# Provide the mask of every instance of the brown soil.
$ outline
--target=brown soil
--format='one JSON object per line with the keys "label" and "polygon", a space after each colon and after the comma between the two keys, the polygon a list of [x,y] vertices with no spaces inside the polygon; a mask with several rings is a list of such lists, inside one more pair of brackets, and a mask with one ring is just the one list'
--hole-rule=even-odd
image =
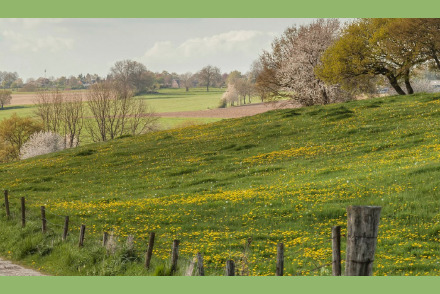
{"label": "brown soil", "polygon": [[211,118],[238,118],[246,116],[250,116],[266,112],[271,110],[285,108],[297,108],[301,106],[297,104],[288,104],[281,102],[277,102],[275,103],[258,103],[226,108],[220,108],[208,110],[193,111],[171,112],[158,113],[155,115],[162,117],[189,117],[198,118],[202,117]]}

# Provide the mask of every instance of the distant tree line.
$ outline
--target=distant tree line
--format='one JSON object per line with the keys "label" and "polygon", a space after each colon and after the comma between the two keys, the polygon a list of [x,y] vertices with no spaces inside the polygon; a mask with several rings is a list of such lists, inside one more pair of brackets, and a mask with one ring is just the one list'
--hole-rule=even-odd
{"label": "distant tree line", "polygon": [[92,85],[104,81],[115,81],[128,87],[127,90],[134,90],[135,94],[140,94],[152,92],[162,88],[185,88],[187,92],[192,87],[206,87],[207,92],[212,87],[222,87],[226,85],[227,74],[221,74],[219,67],[209,65],[194,73],[188,72],[183,74],[171,73],[167,71],[155,72],[148,70],[144,64],[133,60],[122,60],[116,62],[110,69],[109,73],[104,77],[94,74],[81,74],[74,76],[49,77],[29,78],[24,82],[16,72],[0,72],[0,88],[15,91],[32,92],[44,89],[70,90],[87,89]]}

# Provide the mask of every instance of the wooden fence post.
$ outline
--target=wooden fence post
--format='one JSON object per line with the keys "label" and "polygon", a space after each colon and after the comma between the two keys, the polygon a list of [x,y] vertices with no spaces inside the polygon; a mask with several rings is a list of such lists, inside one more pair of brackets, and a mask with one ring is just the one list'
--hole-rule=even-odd
{"label": "wooden fence post", "polygon": [[226,265],[226,275],[229,276],[235,276],[235,265],[233,260],[227,260]]}
{"label": "wooden fence post", "polygon": [[7,218],[10,218],[9,200],[8,195],[8,190],[4,190],[5,203],[6,215]]}
{"label": "wooden fence post", "polygon": [[145,261],[145,266],[148,270],[150,268],[150,264],[152,256],[153,249],[155,236],[155,232],[150,232],[149,239],[148,247],[147,249]]}
{"label": "wooden fence post", "polygon": [[103,239],[102,246],[105,247],[107,246],[109,236],[108,232],[104,232],[103,235]]}
{"label": "wooden fence post", "polygon": [[82,247],[84,243],[85,230],[86,226],[83,224],[81,225],[80,234],[79,243],[79,247]]}
{"label": "wooden fence post", "polygon": [[284,245],[283,243],[279,243],[277,246],[277,255],[276,272],[276,276],[283,276],[284,260]]}
{"label": "wooden fence post", "polygon": [[133,252],[134,248],[134,237],[133,235],[129,235],[127,236],[126,245],[126,249],[131,252]]}
{"label": "wooden fence post", "polygon": [[335,276],[341,276],[341,227],[339,226],[333,226],[332,229],[332,275]]}
{"label": "wooden fence post", "polygon": [[25,211],[25,197],[21,197],[21,213],[22,227],[24,228],[26,224]]}
{"label": "wooden fence post", "polygon": [[197,254],[197,266],[198,276],[204,276],[205,274],[204,272],[203,259],[202,255],[199,251]]}
{"label": "wooden fence post", "polygon": [[65,241],[66,241],[68,233],[69,220],[69,216],[65,216],[65,219],[63,233],[62,240]]}
{"label": "wooden fence post", "polygon": [[42,232],[43,234],[46,233],[47,228],[46,223],[45,206],[41,206],[41,211],[42,227]]}
{"label": "wooden fence post", "polygon": [[373,271],[373,263],[377,240],[378,230],[381,208],[377,206],[349,206],[347,209],[347,238],[346,261],[345,276],[371,276]]}
{"label": "wooden fence post", "polygon": [[180,241],[178,240],[174,240],[173,242],[172,253],[171,270],[172,273],[175,273],[177,269],[178,255],[178,248]]}

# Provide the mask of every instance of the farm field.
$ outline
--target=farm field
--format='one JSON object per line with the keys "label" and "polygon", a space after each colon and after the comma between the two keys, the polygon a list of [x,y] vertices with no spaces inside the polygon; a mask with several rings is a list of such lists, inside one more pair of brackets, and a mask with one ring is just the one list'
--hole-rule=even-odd
{"label": "farm field", "polygon": [[[179,112],[194,111],[198,111],[217,108],[224,89],[213,88],[208,92],[203,88],[194,88],[187,92],[183,89],[160,89],[158,94],[143,95],[138,97],[145,100],[160,117],[162,112],[167,114],[160,118],[158,122],[161,129],[168,129],[184,125],[195,124],[202,124],[217,121],[225,117],[215,113],[212,114],[202,113],[200,118],[197,116],[197,112],[191,116],[183,115]],[[14,93],[11,105],[6,105],[4,110],[0,111],[0,120],[9,117],[15,113],[20,116],[33,116],[36,108],[32,103],[35,101],[35,93]],[[82,140],[88,142],[87,137]],[[73,93],[73,91],[67,91],[67,93]],[[254,103],[259,102],[255,98]]]}
{"label": "farm field", "polygon": [[[346,207],[350,205],[379,205],[382,209],[374,268],[374,275],[440,275],[440,215],[439,211],[440,159],[440,96],[434,93],[400,97],[395,96],[321,106],[276,110],[257,115],[147,134],[142,136],[83,146],[78,148],[14,163],[0,165],[0,189],[10,191],[12,218],[6,222],[4,209],[0,210],[0,255],[55,275],[162,275],[168,273],[171,241],[178,238],[181,243],[178,275],[183,273],[196,252],[203,252],[206,275],[223,275],[226,259],[235,259],[238,272],[243,275],[275,275],[276,243],[285,243],[285,275],[331,275],[331,265],[319,267],[331,263],[331,226],[341,225],[344,236],[346,223]],[[100,244],[103,231],[113,231],[122,249],[109,257]],[[157,232],[151,271],[143,269],[143,256],[150,231]],[[26,228],[19,227],[19,197],[26,197],[29,218]],[[50,232],[43,236],[41,232],[39,210],[45,204]],[[64,215],[69,215],[72,223],[67,243],[60,240]],[[83,249],[76,246],[80,224],[87,224],[86,239]],[[135,252],[123,250],[127,235],[135,235]],[[342,249],[344,257],[345,243],[343,239]]]}

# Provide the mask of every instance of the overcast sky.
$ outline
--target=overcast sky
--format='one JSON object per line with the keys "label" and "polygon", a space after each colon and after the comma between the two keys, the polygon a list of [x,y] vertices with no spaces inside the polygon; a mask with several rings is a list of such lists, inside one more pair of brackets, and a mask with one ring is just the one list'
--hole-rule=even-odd
{"label": "overcast sky", "polygon": [[17,72],[24,81],[29,77],[37,78],[43,76],[46,69],[46,76],[58,77],[90,73],[105,76],[116,61],[130,59],[142,62],[149,70],[156,71],[165,70],[178,73],[195,72],[208,64],[220,67],[222,72],[229,72],[235,69],[246,73],[251,64],[261,53],[263,49],[269,49],[274,37],[280,36],[287,27],[296,24],[310,23],[314,19],[0,19],[0,71],[8,71]]}

